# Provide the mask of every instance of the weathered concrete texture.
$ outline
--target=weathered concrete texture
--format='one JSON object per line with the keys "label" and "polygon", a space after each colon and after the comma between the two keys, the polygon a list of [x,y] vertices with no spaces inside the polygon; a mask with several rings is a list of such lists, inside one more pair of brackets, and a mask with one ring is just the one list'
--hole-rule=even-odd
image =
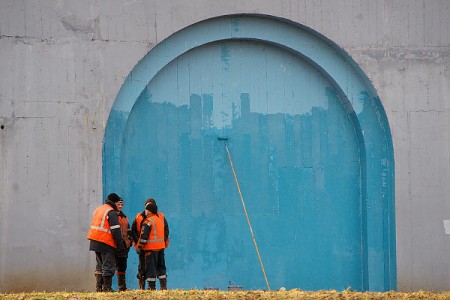
{"label": "weathered concrete texture", "polygon": [[363,61],[362,66],[374,84],[385,107],[390,122],[394,143],[396,167],[396,187],[397,261],[399,289],[405,290],[430,289],[447,289],[446,284],[449,278],[449,263],[447,255],[450,245],[449,236],[444,234],[442,219],[448,219],[450,205],[448,199],[449,191],[449,147],[448,143],[449,107],[448,95],[450,86],[450,59],[448,47],[437,48],[429,47],[421,49],[387,49],[384,55],[367,55],[367,51],[355,51],[354,56],[358,61]]}
{"label": "weathered concrete texture", "polygon": [[353,0],[331,1],[308,0],[215,1],[204,0],[140,1],[28,1],[0,0],[0,120],[0,200],[0,291],[37,290],[84,290],[93,288],[93,256],[87,252],[88,243],[85,237],[93,209],[102,199],[101,173],[103,129],[113,102],[125,78],[134,66],[153,46],[178,30],[207,18],[234,13],[260,13],[288,19],[308,26],[326,36],[348,52],[363,69],[376,88],[388,116],[393,137],[396,167],[396,202],[398,287],[402,290],[447,290],[450,279],[450,237],[444,234],[442,219],[450,219],[449,151],[450,129],[449,107],[450,77],[450,1],[444,0]]}

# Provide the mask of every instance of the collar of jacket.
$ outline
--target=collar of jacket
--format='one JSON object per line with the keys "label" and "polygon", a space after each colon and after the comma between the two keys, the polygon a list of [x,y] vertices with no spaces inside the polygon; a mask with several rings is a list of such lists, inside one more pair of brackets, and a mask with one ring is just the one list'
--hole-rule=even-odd
{"label": "collar of jacket", "polygon": [[117,207],[115,203],[107,199],[105,202],[105,204],[107,204],[111,206],[115,211],[118,211]]}

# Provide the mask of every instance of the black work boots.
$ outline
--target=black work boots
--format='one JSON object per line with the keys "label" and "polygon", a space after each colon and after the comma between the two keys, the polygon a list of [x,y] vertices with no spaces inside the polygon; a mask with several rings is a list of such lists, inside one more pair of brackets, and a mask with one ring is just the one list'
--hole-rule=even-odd
{"label": "black work boots", "polygon": [[102,285],[103,292],[115,292],[112,288],[112,276],[103,276],[103,287]]}
{"label": "black work boots", "polygon": [[156,290],[156,281],[148,281],[148,290]]}
{"label": "black work boots", "polygon": [[103,283],[103,279],[102,274],[95,274],[96,282],[96,292],[101,292],[103,291],[102,287]]}
{"label": "black work boots", "polygon": [[138,275],[137,278],[138,276],[139,289],[141,290],[145,290],[145,283],[146,281],[144,276],[142,276]]}
{"label": "black work boots", "polygon": [[117,274],[118,282],[118,290],[119,292],[124,291],[128,290],[127,289],[126,283],[126,279],[125,274]]}
{"label": "black work boots", "polygon": [[160,289],[163,290],[167,290],[167,278],[159,278],[160,285]]}

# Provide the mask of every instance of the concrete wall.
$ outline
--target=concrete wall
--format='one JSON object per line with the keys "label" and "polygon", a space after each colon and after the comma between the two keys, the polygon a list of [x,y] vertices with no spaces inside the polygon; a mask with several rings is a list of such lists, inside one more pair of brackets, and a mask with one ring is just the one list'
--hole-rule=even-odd
{"label": "concrete wall", "polygon": [[0,291],[29,290],[80,290],[93,289],[93,257],[85,237],[93,209],[102,201],[102,142],[106,120],[115,98],[126,76],[142,57],[159,42],[175,32],[193,23],[216,16],[235,13],[260,13],[286,18],[310,27],[332,40],[349,53],[365,72],[377,90],[389,119],[394,142],[396,172],[397,269],[399,290],[448,290],[450,259],[450,236],[444,234],[443,219],[450,219],[449,183],[450,93],[450,0],[411,0],[273,1],[269,0],[245,1],[174,0],[170,1],[24,1],[0,0],[0,287]]}

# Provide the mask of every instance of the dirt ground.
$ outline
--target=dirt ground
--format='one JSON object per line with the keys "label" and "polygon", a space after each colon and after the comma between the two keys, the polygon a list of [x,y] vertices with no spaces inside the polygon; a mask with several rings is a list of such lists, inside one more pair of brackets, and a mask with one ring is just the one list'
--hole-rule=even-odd
{"label": "dirt ground", "polygon": [[270,292],[260,291],[241,291],[237,292],[215,291],[193,290],[143,291],[130,291],[118,293],[62,292],[56,292],[8,293],[0,293],[0,299],[18,299],[22,300],[27,299],[65,299],[70,300],[93,299],[105,300],[108,299],[127,299],[131,300],[148,299],[162,299],[166,300],[173,299],[212,299],[210,300],[243,299],[450,299],[450,292],[435,293],[431,292],[423,291],[407,293],[405,292],[387,292],[383,293],[343,291],[344,292],[332,291],[328,291],[308,292],[294,289],[295,290]]}

